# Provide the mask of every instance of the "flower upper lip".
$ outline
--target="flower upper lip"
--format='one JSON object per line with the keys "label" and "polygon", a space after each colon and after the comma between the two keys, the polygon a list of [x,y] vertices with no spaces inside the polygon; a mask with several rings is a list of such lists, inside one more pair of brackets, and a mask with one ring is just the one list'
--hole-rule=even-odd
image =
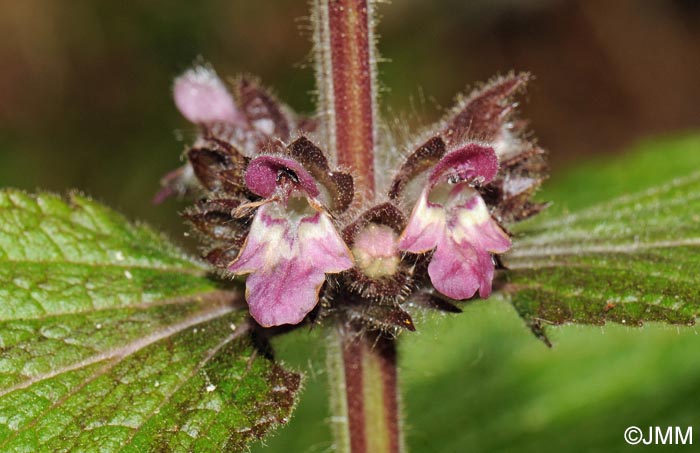
{"label": "flower upper lip", "polygon": [[254,193],[264,198],[268,198],[272,196],[284,182],[285,179],[291,182],[297,189],[302,190],[309,196],[314,198],[319,196],[320,192],[312,176],[303,168],[301,164],[290,158],[272,155],[258,156],[249,163],[244,176],[247,187]]}

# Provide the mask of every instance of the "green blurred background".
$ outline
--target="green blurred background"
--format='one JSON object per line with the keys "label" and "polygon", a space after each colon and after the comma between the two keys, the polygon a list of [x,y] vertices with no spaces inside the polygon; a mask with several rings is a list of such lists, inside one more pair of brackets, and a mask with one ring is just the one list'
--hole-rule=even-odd
{"label": "green blurred background", "polygon": [[[307,0],[205,0],[199,1],[133,0],[127,3],[92,0],[5,0],[0,5],[0,186],[59,191],[75,187],[126,213],[180,237],[184,230],[176,213],[183,205],[171,201],[155,208],[149,203],[162,174],[178,165],[180,155],[194,131],[176,112],[170,97],[171,79],[200,57],[212,63],[221,75],[249,72],[260,76],[279,96],[300,111],[312,112]],[[700,2],[696,0],[398,0],[380,7],[380,53],[389,61],[381,64],[382,107],[389,122],[401,117],[412,124],[437,119],[455,94],[471,84],[514,69],[534,72],[536,78],[522,106],[543,146],[550,151],[554,173],[561,175],[580,161],[620,152],[645,137],[676,135],[700,128]],[[551,352],[535,341],[504,303],[471,305],[465,314],[438,325],[428,320],[422,332],[405,339],[404,378],[406,383],[407,431],[412,451],[589,451],[624,449],[621,432],[630,424],[693,424],[700,436],[700,363],[693,356],[700,346],[696,330],[649,326],[642,331],[618,327],[557,329],[557,347]],[[314,361],[294,350],[298,343],[315,344],[319,335],[287,338],[279,345],[282,357],[311,372],[304,401],[291,426],[269,442],[280,451],[326,451],[329,446],[324,420],[322,350],[312,345]]]}

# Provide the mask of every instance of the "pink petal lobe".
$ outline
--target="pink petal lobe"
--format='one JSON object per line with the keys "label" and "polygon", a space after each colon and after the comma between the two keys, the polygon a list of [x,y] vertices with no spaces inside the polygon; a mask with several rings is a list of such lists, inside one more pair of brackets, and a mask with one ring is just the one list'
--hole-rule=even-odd
{"label": "pink petal lobe", "polygon": [[236,274],[250,274],[246,281],[246,297],[251,314],[258,323],[265,327],[299,323],[317,304],[319,291],[324,281],[326,273],[336,273],[351,268],[354,264],[349,250],[336,230],[327,214],[313,210],[309,216],[294,219],[294,214],[285,211],[281,203],[269,203],[258,208],[247,239],[237,258],[229,265],[229,270]]}
{"label": "pink petal lobe", "polygon": [[472,297],[478,288],[480,297],[485,298],[490,296],[494,271],[494,265],[490,253],[502,253],[508,250],[511,244],[510,239],[492,218],[481,196],[469,189],[461,190],[455,187],[450,196],[458,199],[466,195],[471,197],[449,209],[447,235],[439,244],[428,269],[432,283],[439,292],[455,299],[466,299]]}
{"label": "pink petal lobe", "polygon": [[384,225],[370,224],[356,236],[354,243],[355,247],[364,251],[369,255],[373,257],[388,257],[395,256],[397,251],[396,240],[396,234],[391,228]]}
{"label": "pink petal lobe", "polygon": [[411,215],[408,221],[408,225],[399,238],[398,247],[400,250],[407,251],[414,253],[424,253],[433,249],[439,242],[444,234],[446,223],[446,219],[444,209],[440,206],[431,206],[428,201],[427,190],[424,190],[415,206]]}
{"label": "pink petal lobe", "polygon": [[479,249],[495,253],[503,253],[510,249],[511,245],[511,241],[509,237],[498,225],[492,218],[481,196],[474,194],[466,203],[453,209],[451,213],[451,232],[452,236],[455,241],[467,241]]}
{"label": "pink petal lobe", "polygon": [[174,99],[177,107],[183,116],[191,122],[197,124],[206,124],[219,122],[228,123],[234,123],[243,121],[242,115],[238,110],[232,97],[223,83],[212,69],[203,66],[199,66],[185,72],[175,80],[173,90]]}
{"label": "pink petal lobe", "polygon": [[318,292],[325,279],[324,272],[305,261],[296,259],[286,260],[279,261],[273,268],[251,274],[246,281],[246,299],[252,316],[261,326],[268,327],[289,324],[298,324],[316,305],[318,301]]}
{"label": "pink petal lobe", "polygon": [[447,238],[443,238],[432,257],[428,270],[429,275],[434,287],[441,293],[453,299],[460,300],[471,298],[476,292],[482,281],[479,270],[479,259],[476,251],[469,243],[458,244]]}
{"label": "pink petal lobe", "polygon": [[265,198],[269,198],[275,193],[280,175],[285,175],[299,185],[310,197],[317,197],[320,193],[312,176],[304,169],[300,163],[292,159],[276,156],[261,156],[254,159],[248,164],[245,175],[245,182],[249,189],[255,194]]}
{"label": "pink petal lobe", "polygon": [[300,223],[298,232],[299,250],[299,255],[326,273],[337,273],[349,269],[354,265],[351,252],[336,230],[327,214],[318,212],[314,216],[304,218]]}
{"label": "pink petal lobe", "polygon": [[277,218],[272,212],[271,207],[264,205],[259,208],[251,226],[250,232],[237,258],[230,264],[228,270],[236,274],[247,274],[262,268],[270,268],[274,267],[285,249],[290,247],[285,238],[288,227],[287,222],[283,219]]}

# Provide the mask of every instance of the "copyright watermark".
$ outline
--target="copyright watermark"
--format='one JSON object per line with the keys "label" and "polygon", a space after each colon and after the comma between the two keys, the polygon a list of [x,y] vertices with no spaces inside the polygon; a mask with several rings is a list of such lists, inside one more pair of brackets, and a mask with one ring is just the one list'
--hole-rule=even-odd
{"label": "copyright watermark", "polygon": [[643,429],[636,426],[629,426],[624,433],[624,440],[631,445],[636,445],[640,444],[647,445],[693,445],[693,426],[686,427],[674,426],[660,427],[662,426],[650,426]]}

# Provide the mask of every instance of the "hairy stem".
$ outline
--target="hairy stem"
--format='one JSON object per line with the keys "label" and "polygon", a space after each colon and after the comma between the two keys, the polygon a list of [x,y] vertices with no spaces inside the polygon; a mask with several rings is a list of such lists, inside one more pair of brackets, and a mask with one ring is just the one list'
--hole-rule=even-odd
{"label": "hairy stem", "polygon": [[336,451],[347,453],[396,453],[401,451],[402,443],[399,416],[396,359],[396,345],[394,340],[376,332],[360,335],[355,331],[337,330],[328,347],[328,365],[331,396],[332,421],[336,444]]}
{"label": "hairy stem", "polygon": [[[374,25],[374,0],[313,0],[317,84],[319,95],[319,110],[327,146],[334,155],[337,164],[351,169],[355,178],[357,198],[362,202],[372,202],[375,190],[375,172],[374,168],[377,127],[376,98],[376,64],[373,29]],[[361,335],[353,325],[338,325],[328,346],[328,365],[331,394],[332,423],[336,441],[336,451],[351,453],[392,453],[401,451],[401,438],[399,420],[395,340],[376,332],[365,332]]]}
{"label": "hairy stem", "polygon": [[374,163],[376,140],[376,63],[373,32],[374,13],[372,0],[314,0],[314,17],[317,84],[319,93],[319,110],[322,115],[324,131],[329,148],[335,154],[336,163],[354,170],[357,181],[356,188],[361,199],[369,200],[373,198],[375,186]]}
{"label": "hairy stem", "polygon": [[350,453],[350,434],[349,425],[348,402],[346,395],[346,382],[344,369],[342,333],[338,330],[333,330],[330,334],[326,346],[326,365],[328,382],[330,390],[330,420],[334,441],[334,451],[340,453]]}

